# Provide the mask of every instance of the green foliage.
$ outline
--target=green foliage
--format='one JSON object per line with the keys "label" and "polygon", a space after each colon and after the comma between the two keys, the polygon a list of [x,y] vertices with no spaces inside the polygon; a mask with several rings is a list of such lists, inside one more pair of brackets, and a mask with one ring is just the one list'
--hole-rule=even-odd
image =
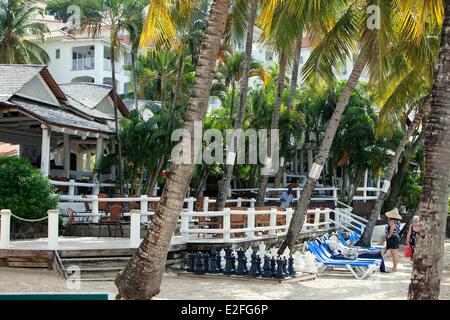
{"label": "green foliage", "polygon": [[38,40],[43,41],[45,32],[48,32],[48,28],[42,23],[34,20],[37,17],[42,16],[43,12],[36,5],[35,0],[2,0],[0,3],[0,63],[5,64],[17,64],[36,63],[34,64],[48,63],[49,57],[45,51],[37,42],[30,39],[30,35]]}
{"label": "green foliage", "polygon": [[[43,217],[47,215],[47,210],[56,208],[58,203],[58,196],[55,189],[52,186],[47,178],[45,177],[26,160],[21,158],[11,157],[0,157],[0,209],[10,209],[12,213],[21,217],[29,219],[34,219]],[[13,222],[18,222],[14,218]]]}

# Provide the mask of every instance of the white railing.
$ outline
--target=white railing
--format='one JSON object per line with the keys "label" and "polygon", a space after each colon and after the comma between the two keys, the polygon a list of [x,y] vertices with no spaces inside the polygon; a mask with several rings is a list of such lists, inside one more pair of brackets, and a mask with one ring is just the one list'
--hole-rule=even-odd
{"label": "white railing", "polygon": [[[313,201],[334,201],[337,205],[338,197],[338,188],[334,187],[319,187],[315,188],[315,193],[319,193],[319,195],[313,195],[311,199]],[[281,199],[278,197],[267,197],[267,194],[274,192],[281,194],[283,192],[288,190],[288,188],[266,188],[266,194],[265,201],[278,201]],[[243,189],[231,189],[231,193],[251,192],[256,194],[259,190],[256,188],[245,188]],[[303,188],[292,188],[296,195],[293,200],[298,201],[300,197]],[[326,195],[327,191],[330,195]]]}
{"label": "white railing", "polygon": [[[247,210],[231,210],[227,208],[219,212],[215,211],[199,212],[193,211],[194,198],[185,199],[188,205],[180,214],[179,218],[181,239],[181,243],[226,243],[284,236],[289,228],[293,213],[293,209],[289,208],[284,211],[274,208],[270,210],[255,210],[255,208],[247,208]],[[308,210],[302,233],[343,229],[347,231],[364,228],[364,219],[352,214],[346,209],[340,208],[336,209],[318,209]],[[141,203],[141,210],[132,210],[123,215],[130,217],[130,247],[138,247],[141,240],[140,236],[142,219],[155,214],[145,206],[151,200],[156,200],[145,196],[138,198],[113,198],[97,199],[93,195],[93,212],[84,214],[93,217],[93,222],[97,221],[101,215],[98,211],[98,202],[119,202],[134,202],[138,199]],[[54,250],[58,248],[59,222],[59,210],[48,210],[48,248]],[[10,210],[0,210],[1,219],[0,236],[0,249],[8,249],[10,245],[10,223],[12,214]],[[199,220],[212,219],[219,219],[218,228],[207,228]],[[231,218],[237,215],[243,215],[247,218],[236,222]],[[278,216],[285,216],[285,219],[279,220]],[[266,215],[262,220],[257,218]],[[307,222],[312,218],[313,222]]]}
{"label": "white railing", "polygon": [[63,200],[68,197],[71,197],[75,195],[75,188],[78,187],[83,187],[92,188],[92,195],[95,195],[99,193],[101,187],[113,187],[117,186],[113,183],[92,183],[76,182],[75,180],[63,181],[50,180],[50,183],[54,186],[67,186],[68,188],[68,192],[67,196],[65,195],[61,195],[59,199]]}

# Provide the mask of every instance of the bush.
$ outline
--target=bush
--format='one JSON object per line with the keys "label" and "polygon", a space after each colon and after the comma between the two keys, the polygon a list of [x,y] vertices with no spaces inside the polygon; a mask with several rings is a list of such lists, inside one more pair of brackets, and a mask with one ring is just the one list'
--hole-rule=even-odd
{"label": "bush", "polygon": [[[56,208],[58,203],[58,195],[48,179],[42,175],[40,171],[35,168],[25,159],[14,157],[8,157],[4,158],[0,158],[0,209],[9,209],[16,215],[28,219],[37,219],[46,216],[47,210]],[[19,221],[16,219],[11,220],[15,223]]]}

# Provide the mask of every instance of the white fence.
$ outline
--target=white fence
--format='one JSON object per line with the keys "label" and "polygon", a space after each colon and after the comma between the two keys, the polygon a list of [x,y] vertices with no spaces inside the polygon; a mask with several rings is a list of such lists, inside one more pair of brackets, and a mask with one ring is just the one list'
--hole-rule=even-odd
{"label": "white fence", "polygon": [[[227,243],[285,236],[293,216],[293,209],[289,208],[285,210],[274,208],[267,210],[257,210],[251,207],[240,210],[232,210],[227,208],[222,211],[208,211],[194,212],[194,198],[186,198],[185,207],[179,216],[180,234],[182,243]],[[308,210],[302,231],[303,233],[341,229],[349,231],[356,229],[363,229],[367,220],[353,214],[349,208],[338,208],[334,209],[318,209]],[[97,224],[102,214],[98,209],[99,202],[140,202],[140,209],[131,211],[123,214],[130,217],[130,247],[138,247],[140,243],[141,224],[148,221],[148,217],[155,213],[148,210],[148,201],[156,201],[160,199],[144,196],[137,198],[99,198],[94,195],[89,198],[73,197],[74,202],[90,201],[92,205],[92,212],[83,214],[92,217],[92,222]],[[59,222],[60,210],[48,210],[48,248],[54,250],[58,248]],[[1,210],[0,249],[7,249],[10,245],[10,222],[13,215],[10,210]],[[214,219],[218,221],[215,229],[211,228],[209,223],[204,223]],[[245,216],[237,222],[232,219],[237,216]]]}

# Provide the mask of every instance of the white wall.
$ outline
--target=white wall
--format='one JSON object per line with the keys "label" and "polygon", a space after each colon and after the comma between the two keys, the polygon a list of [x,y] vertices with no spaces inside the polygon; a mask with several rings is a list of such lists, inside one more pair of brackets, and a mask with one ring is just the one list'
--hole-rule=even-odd
{"label": "white wall", "polygon": [[[74,78],[81,77],[92,77],[95,84],[103,84],[103,79],[111,76],[111,71],[105,70],[104,63],[104,48],[109,46],[104,39],[80,39],[72,40],[61,38],[56,39],[47,39],[43,46],[50,58],[48,66],[49,71],[55,79],[57,83],[70,83]],[[72,70],[72,48],[82,46],[95,46],[95,68],[92,70]],[[119,94],[123,93],[125,83],[130,82],[130,75],[123,70],[124,61],[122,57],[119,57],[119,60],[116,64],[116,79],[118,83],[117,89]],[[56,50],[60,48],[60,58],[56,60]]]}

